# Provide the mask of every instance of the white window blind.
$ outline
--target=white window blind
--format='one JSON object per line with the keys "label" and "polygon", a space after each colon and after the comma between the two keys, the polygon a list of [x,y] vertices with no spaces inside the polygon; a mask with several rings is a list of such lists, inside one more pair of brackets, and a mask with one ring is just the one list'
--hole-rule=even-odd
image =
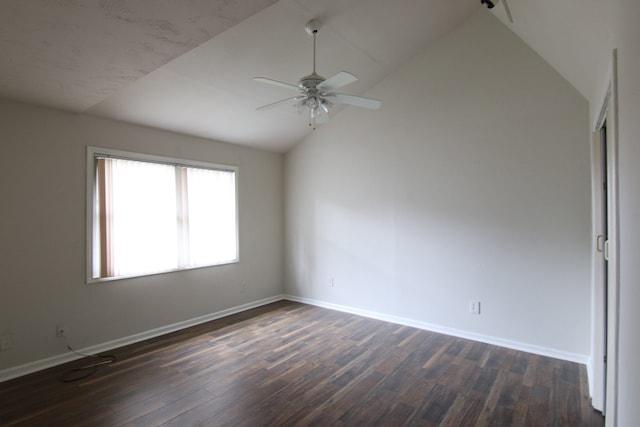
{"label": "white window blind", "polygon": [[234,262],[238,259],[236,189],[236,172],[234,168],[226,169],[161,162],[154,156],[155,161],[120,157],[93,152],[93,173],[91,245],[92,253],[91,280],[136,276]]}

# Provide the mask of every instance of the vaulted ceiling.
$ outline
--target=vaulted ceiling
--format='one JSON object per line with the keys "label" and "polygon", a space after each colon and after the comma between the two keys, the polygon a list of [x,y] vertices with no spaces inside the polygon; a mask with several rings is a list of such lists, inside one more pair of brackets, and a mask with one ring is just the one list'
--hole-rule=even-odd
{"label": "vaulted ceiling", "polygon": [[[595,52],[605,52],[608,41],[603,18],[603,2],[596,0],[508,0],[514,20],[510,24],[500,4],[490,12],[483,9],[479,0],[325,0],[234,0],[57,0],[5,0],[0,3],[0,97],[149,126],[201,137],[284,152],[311,132],[306,119],[290,107],[255,111],[260,106],[292,95],[287,89],[261,84],[251,79],[257,75],[295,84],[299,78],[312,72],[312,39],[304,30],[305,22],[314,17],[322,23],[318,34],[317,71],[326,77],[343,70],[356,74],[359,80],[340,91],[361,96],[396,69],[474,13],[493,13],[550,63],[587,99],[607,71],[590,63]],[[335,106],[330,115],[339,114],[344,107]]]}

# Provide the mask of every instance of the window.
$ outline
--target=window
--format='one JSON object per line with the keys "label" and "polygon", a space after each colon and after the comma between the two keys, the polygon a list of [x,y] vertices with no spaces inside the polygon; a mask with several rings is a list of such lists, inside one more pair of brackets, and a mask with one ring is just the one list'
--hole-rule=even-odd
{"label": "window", "polygon": [[185,161],[90,147],[88,151],[89,213],[89,282],[142,275],[236,262],[238,258],[236,178],[237,169],[232,167]]}

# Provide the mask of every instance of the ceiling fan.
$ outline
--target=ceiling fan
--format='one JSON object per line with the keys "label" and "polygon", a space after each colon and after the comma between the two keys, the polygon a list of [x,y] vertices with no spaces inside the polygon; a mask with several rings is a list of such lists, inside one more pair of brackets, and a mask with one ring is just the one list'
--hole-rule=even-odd
{"label": "ceiling fan", "polygon": [[[514,23],[509,6],[508,5],[507,0],[502,0],[503,5],[509,21],[513,24]],[[490,9],[494,8],[496,3],[501,0],[481,0],[481,4],[485,5],[488,9]]]}
{"label": "ceiling fan", "polygon": [[346,71],[342,71],[326,79],[316,73],[316,37],[319,27],[319,22],[313,18],[305,26],[306,32],[313,36],[313,70],[311,74],[301,78],[296,85],[283,82],[263,77],[254,77],[256,81],[298,91],[299,95],[280,100],[257,108],[257,110],[264,110],[283,105],[289,105],[294,107],[300,112],[307,107],[309,111],[309,126],[315,129],[316,123],[320,124],[329,121],[329,109],[336,103],[350,105],[372,109],[378,109],[381,105],[381,101],[357,96],[334,92],[335,90],[354,82],[357,80],[356,76]]}

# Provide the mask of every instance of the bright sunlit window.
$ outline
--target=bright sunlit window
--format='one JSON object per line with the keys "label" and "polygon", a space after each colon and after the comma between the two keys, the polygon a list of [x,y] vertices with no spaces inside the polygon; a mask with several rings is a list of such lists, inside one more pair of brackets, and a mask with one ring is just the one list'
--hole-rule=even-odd
{"label": "bright sunlit window", "polygon": [[186,161],[90,147],[88,151],[89,174],[89,214],[90,282],[230,263],[238,260],[236,176],[237,169],[233,167]]}

